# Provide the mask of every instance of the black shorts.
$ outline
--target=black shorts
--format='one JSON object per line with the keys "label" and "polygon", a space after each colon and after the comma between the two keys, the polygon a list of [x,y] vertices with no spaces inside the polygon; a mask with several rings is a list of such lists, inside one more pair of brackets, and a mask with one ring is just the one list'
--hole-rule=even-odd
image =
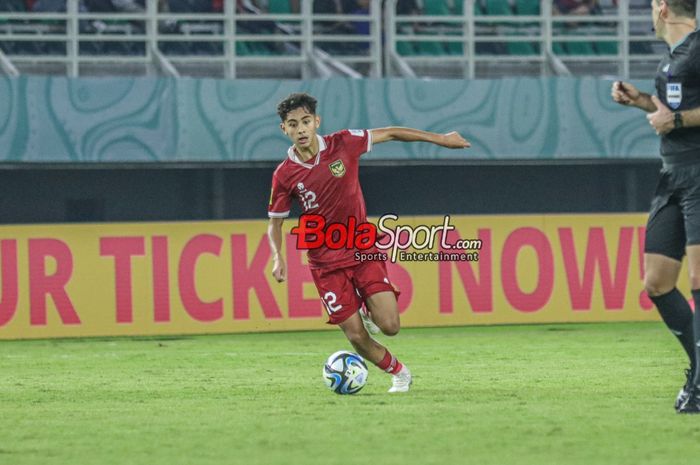
{"label": "black shorts", "polygon": [[645,253],[651,253],[660,254],[680,261],[684,257],[686,245],[700,245],[700,164],[691,165],[662,169],[652,203],[646,228]]}

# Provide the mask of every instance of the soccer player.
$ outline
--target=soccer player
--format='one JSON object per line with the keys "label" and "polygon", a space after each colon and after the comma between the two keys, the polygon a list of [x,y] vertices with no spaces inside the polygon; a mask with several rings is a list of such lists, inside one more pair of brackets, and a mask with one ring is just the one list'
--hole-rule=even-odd
{"label": "soccer player", "polygon": [[[655,82],[657,96],[641,92],[628,82],[615,82],[612,87],[612,97],[615,102],[636,107],[647,112],[647,120],[661,138],[661,153],[663,165],[647,223],[644,256],[645,269],[644,286],[670,331],[677,337],[690,359],[690,367],[686,372],[686,382],[674,403],[678,413],[700,413],[700,86],[700,37],[695,18],[696,0],[652,0],[652,19],[657,37],[668,43],[669,49],[659,65]],[[688,257],[691,288],[696,311],[694,316],[686,300],[676,287],[682,259],[686,253]]]}
{"label": "soccer player", "polygon": [[[321,120],[316,111],[317,100],[305,93],[295,93],[283,100],[276,109],[281,119],[280,128],[293,142],[284,161],[280,163],[273,175],[271,196],[268,211],[269,218],[268,235],[273,255],[272,275],[279,282],[285,281],[287,271],[282,252],[282,227],[284,219],[289,215],[292,197],[297,198],[305,214],[314,214],[323,217],[326,224],[339,223],[347,225],[353,217],[357,224],[367,222],[365,204],[358,178],[359,158],[363,154],[371,151],[373,145],[394,140],[408,142],[419,141],[428,142],[450,148],[466,148],[471,145],[456,132],[439,134],[408,128],[394,127],[366,130],[344,130],[325,136],[317,135]],[[396,335],[401,327],[397,303],[398,292],[389,281],[384,261],[373,260],[358,262],[354,254],[359,250],[350,248],[334,249],[323,246],[308,250],[309,263],[316,287],[329,315],[329,323],[338,325],[358,353],[384,371],[393,375],[390,392],[407,392],[412,382],[410,370],[393,356],[389,350],[370,336],[368,329],[373,333],[380,331],[389,336]],[[363,253],[379,252],[373,245]]]}

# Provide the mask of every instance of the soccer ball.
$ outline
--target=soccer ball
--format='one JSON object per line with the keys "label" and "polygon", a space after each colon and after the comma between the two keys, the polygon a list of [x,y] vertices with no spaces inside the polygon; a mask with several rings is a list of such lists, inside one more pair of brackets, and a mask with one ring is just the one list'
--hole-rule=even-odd
{"label": "soccer ball", "polygon": [[339,351],[332,354],[327,360],[323,368],[323,374],[324,380],[328,388],[339,394],[354,394],[360,391],[367,382],[368,370],[363,358],[359,355],[348,351]]}

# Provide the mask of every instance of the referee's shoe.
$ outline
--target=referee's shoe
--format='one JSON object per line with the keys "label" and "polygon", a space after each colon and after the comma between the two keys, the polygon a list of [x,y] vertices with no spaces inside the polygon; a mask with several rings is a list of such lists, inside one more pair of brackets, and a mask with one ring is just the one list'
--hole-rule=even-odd
{"label": "referee's shoe", "polygon": [[700,386],[696,385],[691,387],[688,398],[686,400],[680,407],[677,411],[678,413],[687,414],[700,414]]}
{"label": "referee's shoe", "polygon": [[694,373],[692,369],[685,369],[686,378],[686,382],[679,392],[676,400],[674,404],[675,411],[680,411],[680,409],[689,397],[690,395],[692,385],[692,381],[694,377]]}

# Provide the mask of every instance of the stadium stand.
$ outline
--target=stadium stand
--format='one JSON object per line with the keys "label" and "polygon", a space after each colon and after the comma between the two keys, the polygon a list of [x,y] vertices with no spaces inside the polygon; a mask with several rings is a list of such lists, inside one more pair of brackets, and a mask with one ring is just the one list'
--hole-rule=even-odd
{"label": "stadium stand", "polygon": [[21,73],[84,75],[151,74],[206,76],[294,78],[349,76],[489,77],[507,75],[542,75],[559,74],[649,77],[662,47],[649,31],[649,3],[645,0],[601,0],[589,15],[560,14],[552,1],[542,0],[209,0],[33,0],[1,0],[0,5],[0,48],[3,60]]}

